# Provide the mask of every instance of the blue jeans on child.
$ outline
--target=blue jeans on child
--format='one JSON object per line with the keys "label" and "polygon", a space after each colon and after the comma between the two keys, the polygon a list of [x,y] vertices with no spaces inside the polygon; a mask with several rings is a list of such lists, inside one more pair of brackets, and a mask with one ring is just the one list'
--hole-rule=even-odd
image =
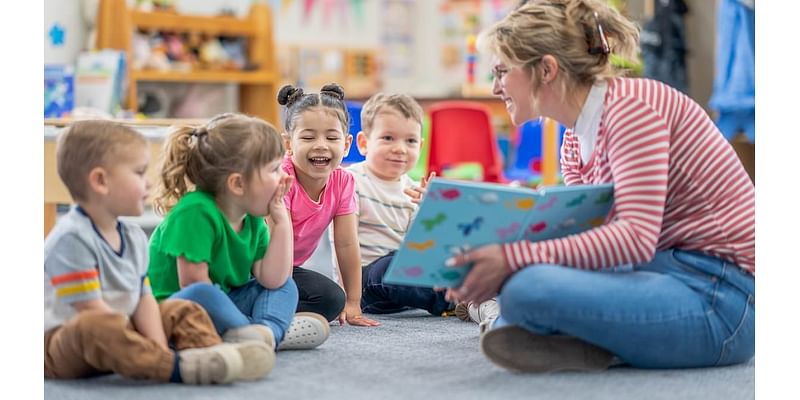
{"label": "blue jeans on child", "polygon": [[436,292],[429,288],[387,284],[383,283],[383,278],[395,252],[390,253],[377,259],[365,267],[362,272],[362,298],[361,303],[362,311],[366,313],[379,314],[393,313],[415,308],[423,309],[434,315],[440,315],[445,311],[453,309],[454,305],[444,299],[444,292]]}
{"label": "blue jeans on child", "polygon": [[208,313],[217,331],[222,336],[228,329],[241,327],[250,324],[261,324],[270,328],[273,332],[276,344],[280,343],[294,316],[298,301],[298,291],[294,280],[290,277],[282,287],[275,289],[266,289],[254,279],[242,286],[231,290],[227,295],[218,286],[207,283],[194,283],[173,294],[170,298],[179,298],[193,301],[201,305]]}
{"label": "blue jeans on child", "polygon": [[696,252],[671,249],[656,253],[652,261],[624,271],[597,272],[552,265],[534,265],[517,272],[506,283],[499,294],[500,316],[493,326],[517,325],[538,334],[563,334],[576,337],[610,351],[632,366],[642,368],[678,368],[728,365],[748,361],[754,354],[755,318],[755,290],[754,277],[732,263]]}

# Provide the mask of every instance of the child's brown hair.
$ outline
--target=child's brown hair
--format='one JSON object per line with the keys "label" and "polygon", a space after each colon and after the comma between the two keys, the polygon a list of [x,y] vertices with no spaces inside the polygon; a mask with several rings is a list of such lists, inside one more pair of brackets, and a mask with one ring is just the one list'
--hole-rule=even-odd
{"label": "child's brown hair", "polygon": [[285,133],[289,135],[293,134],[297,119],[304,111],[317,107],[321,107],[332,113],[341,122],[344,135],[348,134],[350,121],[348,112],[344,102],[344,91],[342,87],[335,83],[330,83],[322,87],[319,94],[304,93],[303,89],[289,85],[284,85],[279,91],[277,97],[277,101],[281,106],[285,106],[284,121]]}
{"label": "child's brown hair", "polygon": [[147,145],[146,139],[140,133],[129,127],[111,121],[99,120],[74,121],[59,135],[56,150],[56,161],[58,174],[74,201],[84,201],[88,199],[89,187],[88,174],[96,167],[110,167],[118,159],[125,154],[124,148],[133,144]]}
{"label": "child's brown hair", "polygon": [[396,94],[388,95],[381,93],[377,93],[370,98],[364,105],[361,112],[361,129],[367,136],[371,131],[376,115],[386,108],[390,108],[398,112],[404,117],[413,120],[422,126],[423,111],[418,102],[411,97],[405,94]]}
{"label": "child's brown hair", "polygon": [[178,127],[172,131],[165,143],[164,150],[164,157],[160,171],[161,182],[154,202],[158,213],[164,214],[170,210],[184,194],[194,187],[215,196],[225,191],[226,179],[232,173],[241,173],[249,180],[258,169],[283,155],[285,150],[281,137],[272,125],[260,119],[241,114],[225,113],[212,118],[208,123],[201,127],[184,126]]}

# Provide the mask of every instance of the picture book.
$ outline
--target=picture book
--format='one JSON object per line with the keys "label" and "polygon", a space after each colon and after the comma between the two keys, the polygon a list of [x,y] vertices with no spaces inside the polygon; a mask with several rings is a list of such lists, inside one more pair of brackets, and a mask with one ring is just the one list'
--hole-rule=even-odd
{"label": "picture book", "polygon": [[429,184],[427,192],[401,246],[395,254],[384,278],[385,283],[429,287],[458,287],[472,266],[446,267],[444,262],[450,257],[487,244],[512,242],[522,240],[537,241],[562,237],[584,231],[604,224],[613,204],[613,184],[560,186],[536,190],[489,183],[458,181],[435,178]]}

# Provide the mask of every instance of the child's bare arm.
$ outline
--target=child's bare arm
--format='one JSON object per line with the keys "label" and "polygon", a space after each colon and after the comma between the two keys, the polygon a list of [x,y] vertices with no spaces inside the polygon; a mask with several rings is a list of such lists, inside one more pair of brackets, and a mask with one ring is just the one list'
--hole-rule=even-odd
{"label": "child's bare arm", "polygon": [[276,289],[284,285],[286,281],[291,275],[293,267],[293,232],[291,218],[284,202],[284,197],[293,182],[293,177],[283,174],[272,200],[269,205],[269,214],[266,219],[270,229],[270,242],[263,258],[254,263],[252,270],[253,275],[261,285],[269,289]]}
{"label": "child's bare arm", "polygon": [[164,330],[161,318],[159,307],[155,299],[152,294],[147,293],[140,298],[139,303],[132,317],[132,321],[137,331],[143,335],[155,341],[165,349],[168,349],[167,339]]}
{"label": "child's bare arm", "polygon": [[377,322],[362,316],[360,303],[362,290],[360,256],[360,250],[357,232],[358,220],[355,213],[335,217],[333,222],[334,228],[334,243],[338,263],[340,267],[341,277],[346,295],[346,301],[344,314],[340,319],[341,324],[345,318],[350,325],[371,326],[381,325]]}
{"label": "child's bare arm", "polygon": [[180,287],[183,288],[193,283],[200,282],[212,283],[208,274],[208,264],[205,262],[195,263],[188,261],[184,256],[179,256],[177,259],[178,278]]}
{"label": "child's bare arm", "polygon": [[270,239],[269,246],[263,258],[255,262],[253,266],[253,274],[260,284],[266,288],[271,289],[276,289],[284,285],[287,279],[291,276],[293,265],[293,232],[290,220],[277,222],[268,217],[268,223],[270,227]]}

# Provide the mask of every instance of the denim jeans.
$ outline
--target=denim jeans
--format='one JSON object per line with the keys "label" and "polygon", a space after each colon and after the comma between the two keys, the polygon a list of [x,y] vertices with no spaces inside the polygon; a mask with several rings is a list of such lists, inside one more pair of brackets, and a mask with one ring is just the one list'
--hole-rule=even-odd
{"label": "denim jeans", "polygon": [[755,278],[736,265],[701,253],[672,249],[656,253],[653,260],[624,271],[597,272],[552,265],[538,265],[530,266],[514,274],[503,287],[499,296],[500,316],[493,326],[517,325],[538,334],[563,334],[576,337],[606,349],[631,366],[642,368],[677,368],[719,366],[745,362],[754,356],[755,316]]}
{"label": "denim jeans", "polygon": [[254,279],[242,286],[231,290],[227,295],[218,286],[207,283],[194,283],[173,294],[170,298],[179,298],[193,301],[201,305],[208,313],[217,331],[222,336],[228,329],[241,327],[250,324],[261,324],[270,328],[273,332],[276,344],[280,343],[293,318],[298,301],[298,292],[296,284],[291,277],[279,289],[266,289]]}
{"label": "denim jeans", "polygon": [[434,315],[439,316],[445,311],[452,309],[454,305],[444,299],[444,292],[437,292],[429,288],[388,284],[383,283],[383,278],[395,252],[390,253],[377,259],[365,267],[362,273],[362,293],[361,306],[363,313],[382,314],[399,312],[412,308],[417,308],[425,310]]}

